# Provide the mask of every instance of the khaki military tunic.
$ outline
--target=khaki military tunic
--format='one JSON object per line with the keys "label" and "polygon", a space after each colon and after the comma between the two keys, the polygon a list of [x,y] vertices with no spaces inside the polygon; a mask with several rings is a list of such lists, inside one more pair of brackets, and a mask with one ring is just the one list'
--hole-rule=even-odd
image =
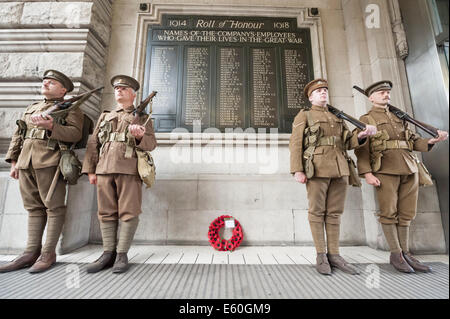
{"label": "khaki military tunic", "polygon": [[61,101],[61,99],[57,100],[46,100],[35,103],[27,107],[21,119],[26,123],[28,131],[28,136],[23,142],[19,133],[19,129],[16,130],[12,138],[5,160],[10,163],[14,161],[19,171],[19,182],[21,194],[25,209],[29,212],[43,214],[47,213],[61,214],[65,212],[65,183],[60,175],[54,194],[48,203],[45,200],[60,159],[60,154],[58,145],[54,150],[47,147],[48,139],[53,139],[68,143],[74,143],[79,141],[82,137],[83,113],[79,108],[69,111],[65,119],[66,123],[64,125],[54,122],[52,131],[44,131],[44,129],[38,127],[31,122],[31,116],[46,111],[49,107],[53,106],[55,101]]}
{"label": "khaki military tunic", "polygon": [[[125,133],[127,128],[132,122],[134,117],[132,113],[134,107],[129,109],[124,109],[118,106],[114,111],[102,113],[99,119],[92,135],[89,139],[82,169],[82,173],[97,173],[98,215],[100,220],[104,221],[120,219],[124,221],[128,220],[141,214],[142,194],[142,182],[138,174],[137,165],[137,156],[134,149],[130,158],[125,158],[126,148],[126,143],[117,141],[109,141],[105,143],[102,150],[98,135],[100,131],[100,125],[104,120],[108,121],[112,124],[112,128],[111,132],[121,133]],[[136,141],[136,147],[144,151],[151,151],[155,148],[157,144],[151,120],[146,123],[146,131],[141,141]],[[149,116],[142,116],[138,124],[142,125]]]}
{"label": "khaki military tunic", "polygon": [[[382,151],[381,165],[379,170],[372,173],[380,180],[381,185],[376,188],[378,201],[380,206],[379,221],[384,224],[398,224],[401,226],[409,226],[416,214],[419,184],[418,183],[418,167],[413,155],[412,151],[406,148],[393,148]],[[386,130],[390,141],[397,140],[406,142],[406,136],[407,132],[411,136],[410,141],[412,141],[412,150],[423,152],[431,150],[433,145],[428,144],[429,139],[422,138],[408,129],[407,124],[392,113],[386,108],[373,107],[367,114],[361,116],[360,120],[365,123],[371,124],[376,124],[377,130]],[[370,137],[368,142],[354,150],[358,159],[357,164],[359,174],[362,175],[372,172],[370,161]],[[405,142],[397,142],[401,145],[405,145]],[[372,123],[369,116],[376,122]]]}
{"label": "khaki military tunic", "polygon": [[[359,143],[356,135],[351,135],[344,121],[338,118],[324,107],[313,105],[309,111],[300,111],[294,120],[293,125],[292,133],[289,146],[290,152],[290,170],[293,175],[296,172],[304,172],[304,162],[303,158],[304,144],[304,133],[305,129],[308,125],[308,119],[307,112],[309,112],[310,120],[312,125],[319,123],[321,130],[323,130],[323,136],[334,136],[336,141],[335,145],[322,145],[315,148],[313,159],[314,171],[314,176],[307,181],[306,186],[308,195],[309,207],[309,220],[315,222],[324,222],[334,224],[339,224],[344,209],[346,190],[348,182],[349,170],[348,164],[345,154],[346,150],[355,148]],[[344,130],[349,133],[343,142]]]}

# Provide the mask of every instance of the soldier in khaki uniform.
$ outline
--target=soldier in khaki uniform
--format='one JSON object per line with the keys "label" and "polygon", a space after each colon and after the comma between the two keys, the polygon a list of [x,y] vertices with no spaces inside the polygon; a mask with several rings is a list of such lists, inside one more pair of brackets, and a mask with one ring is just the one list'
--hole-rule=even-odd
{"label": "soldier in khaki uniform", "polygon": [[[317,263],[316,268],[320,274],[331,275],[331,265],[351,274],[358,274],[358,270],[343,259],[339,254],[339,238],[340,220],[344,207],[346,190],[350,173],[348,164],[353,165],[345,150],[354,148],[361,143],[365,142],[367,136],[376,132],[375,127],[368,125],[366,130],[357,135],[352,135],[343,121],[328,111],[327,107],[328,99],[328,82],[323,79],[316,79],[307,84],[304,89],[304,94],[312,104],[311,110],[301,110],[294,119],[292,133],[290,140],[290,170],[297,182],[306,184],[309,206],[308,217],[317,254]],[[325,243],[324,223],[328,241]]]}
{"label": "soldier in khaki uniform", "polygon": [[416,214],[419,184],[418,169],[417,163],[412,151],[425,152],[431,150],[434,144],[447,138],[447,132],[438,131],[440,137],[431,139],[422,138],[409,130],[406,123],[389,111],[387,105],[390,101],[390,94],[393,82],[387,81],[379,81],[369,86],[365,91],[373,105],[372,109],[360,118],[361,121],[377,126],[378,132],[375,136],[370,137],[368,142],[355,150],[358,159],[357,163],[359,174],[364,177],[367,183],[376,187],[377,196],[380,209],[379,218],[385,236],[391,250],[390,262],[397,270],[408,273],[416,271],[427,272],[431,271],[431,267],[424,265],[414,258],[409,251],[409,227]]}
{"label": "soldier in khaki uniform", "polygon": [[[11,271],[31,266],[29,273],[41,272],[50,268],[56,261],[55,249],[62,230],[66,212],[65,199],[66,188],[62,176],[60,176],[53,195],[49,201],[45,200],[59,163],[60,157],[59,143],[63,143],[67,146],[78,141],[82,138],[83,112],[78,108],[69,111],[63,122],[55,121],[52,116],[46,117],[41,114],[56,102],[62,101],[65,94],[73,90],[73,82],[62,73],[54,70],[47,70],[44,74],[41,90],[46,99],[29,105],[20,119],[26,123],[26,128],[22,129],[18,128],[12,138],[5,160],[11,164],[10,176],[19,180],[20,190],[24,206],[28,213],[28,240],[25,252],[13,261],[0,267],[0,272]],[[47,235],[45,244],[42,248],[42,236],[47,223]]]}
{"label": "soldier in khaki uniform", "polygon": [[[141,116],[138,124],[131,124],[134,117],[133,112],[135,108],[133,104],[139,84],[135,79],[124,75],[118,75],[111,79],[117,104],[115,110],[101,114],[93,134],[89,139],[82,172],[87,173],[91,184],[97,184],[98,210],[98,215],[103,242],[104,251],[98,260],[87,266],[87,272],[92,273],[113,266],[113,273],[122,273],[128,269],[128,260],[127,255],[139,221],[138,217],[141,213],[142,193],[142,181],[138,174],[136,148],[146,151],[152,151],[157,145],[151,120],[147,121],[149,115]],[[119,218],[121,222],[121,226],[118,243],[116,243]]]}

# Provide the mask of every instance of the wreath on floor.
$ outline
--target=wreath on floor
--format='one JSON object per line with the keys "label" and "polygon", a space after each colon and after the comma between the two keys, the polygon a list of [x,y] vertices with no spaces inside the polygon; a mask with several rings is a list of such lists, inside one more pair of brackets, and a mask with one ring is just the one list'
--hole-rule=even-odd
{"label": "wreath on floor", "polygon": [[[214,220],[209,227],[208,236],[210,244],[217,250],[222,251],[233,251],[242,243],[243,235],[242,228],[238,220],[235,219],[231,216],[227,215],[222,215]],[[232,237],[228,240],[222,239],[220,238],[219,233],[220,229],[225,226],[225,219],[234,219],[235,226],[233,229],[233,233]]]}

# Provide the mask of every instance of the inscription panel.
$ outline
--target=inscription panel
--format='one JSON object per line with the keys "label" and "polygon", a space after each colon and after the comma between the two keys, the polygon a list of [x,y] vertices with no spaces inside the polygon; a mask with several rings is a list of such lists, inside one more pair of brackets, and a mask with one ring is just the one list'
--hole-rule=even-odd
{"label": "inscription panel", "polygon": [[245,123],[245,114],[244,77],[243,54],[243,48],[237,47],[219,47],[217,68],[218,74],[218,83],[216,92],[218,99],[216,115],[216,127],[221,128],[225,128],[229,127],[233,128],[238,127],[244,127]]}
{"label": "inscription panel", "polygon": [[157,97],[153,101],[153,114],[176,114],[176,107],[177,85],[178,72],[177,49],[175,46],[154,46],[152,49],[151,69],[150,76],[151,90],[158,92]]}
{"label": "inscription panel", "polygon": [[187,47],[185,51],[185,87],[183,99],[182,118],[182,126],[192,126],[195,121],[201,121],[201,127],[209,127],[210,123],[210,110],[209,106],[210,94],[210,49],[207,47]]}
{"label": "inscription panel", "polygon": [[252,48],[251,51],[250,86],[251,103],[250,107],[251,117],[250,127],[260,128],[278,127],[277,114],[278,107],[277,98],[275,54],[275,48]]}
{"label": "inscription panel", "polygon": [[300,109],[309,106],[309,102],[303,95],[303,89],[306,83],[313,79],[313,71],[310,33],[309,29],[298,29],[296,19],[289,18],[237,17],[163,15],[162,24],[158,26],[153,25],[149,27],[147,44],[149,53],[146,60],[146,78],[149,82],[144,84],[144,96],[153,90],[159,91],[153,106],[156,125],[156,130],[169,131],[177,127],[182,127],[192,130],[195,121],[200,121],[203,129],[215,127],[223,131],[226,128],[278,128],[278,132],[291,132],[292,121]]}

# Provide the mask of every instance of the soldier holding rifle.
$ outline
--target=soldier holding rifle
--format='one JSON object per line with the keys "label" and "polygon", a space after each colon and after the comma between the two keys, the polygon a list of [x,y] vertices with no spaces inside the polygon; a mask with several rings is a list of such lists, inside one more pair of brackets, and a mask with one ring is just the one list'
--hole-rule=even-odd
{"label": "soldier holding rifle", "polygon": [[[114,273],[124,273],[128,268],[128,259],[127,254],[137,228],[141,212],[142,194],[142,181],[138,174],[136,148],[145,151],[152,151],[157,145],[151,120],[147,114],[141,114],[149,100],[148,99],[135,109],[133,103],[140,85],[134,78],[124,75],[116,75],[111,80],[117,106],[112,112],[105,111],[101,114],[93,133],[89,140],[83,166],[82,172],[88,174],[90,183],[97,185],[98,208],[98,215],[103,243],[104,253],[94,262],[87,266],[87,273],[94,273],[111,266]],[[117,231],[120,218],[121,224],[119,238],[117,243]]]}
{"label": "soldier holding rifle", "polygon": [[[354,148],[366,142],[366,137],[376,133],[376,127],[353,120],[354,124],[358,124],[363,130],[357,135],[352,135],[343,120],[351,118],[332,107],[328,107],[328,82],[323,79],[316,79],[307,84],[304,89],[304,93],[312,105],[311,109],[300,111],[294,120],[290,144],[290,162],[291,172],[297,182],[306,184],[309,205],[308,216],[315,247],[317,252],[317,263],[316,268],[319,273],[326,275],[331,275],[331,265],[347,273],[358,274],[358,270],[353,266],[349,264],[340,256],[339,247],[340,219],[343,212],[347,185],[350,177],[352,177],[351,185],[360,185],[353,162],[345,150]],[[325,243],[325,231],[328,238]]]}
{"label": "soldier holding rifle", "polygon": [[[22,118],[17,122],[19,126],[12,138],[5,160],[11,164],[10,177],[19,180],[20,190],[24,206],[28,213],[28,239],[25,251],[13,261],[4,265],[0,266],[0,272],[12,271],[32,266],[29,270],[30,273],[42,272],[50,268],[56,261],[55,249],[63,226],[66,212],[65,197],[65,182],[58,171],[54,194],[47,198],[51,184],[57,170],[61,155],[59,150],[79,141],[82,137],[83,113],[77,106],[54,118],[47,112],[57,103],[64,102],[63,97],[74,88],[72,81],[63,73],[53,70],[47,70],[44,74],[41,91],[45,99],[28,106]],[[42,235],[47,224],[47,234],[45,243],[42,248]]]}
{"label": "soldier holding rifle", "polygon": [[[364,90],[354,87],[367,96],[372,104],[372,109],[360,118],[362,122],[371,124],[376,126],[378,130],[377,134],[369,138],[369,141],[354,151],[358,159],[357,163],[359,174],[364,177],[368,184],[375,186],[380,209],[379,218],[383,231],[390,249],[390,263],[400,272],[412,273],[416,271],[425,272],[431,272],[431,267],[423,264],[411,255],[409,248],[409,227],[416,214],[421,164],[411,151],[418,151],[423,152],[430,151],[434,144],[447,139],[448,133],[431,127],[415,120],[405,113],[389,104],[392,85],[392,81],[379,81],[371,85]],[[418,125],[429,133],[435,136],[434,138],[423,138],[409,130],[405,120]]]}

